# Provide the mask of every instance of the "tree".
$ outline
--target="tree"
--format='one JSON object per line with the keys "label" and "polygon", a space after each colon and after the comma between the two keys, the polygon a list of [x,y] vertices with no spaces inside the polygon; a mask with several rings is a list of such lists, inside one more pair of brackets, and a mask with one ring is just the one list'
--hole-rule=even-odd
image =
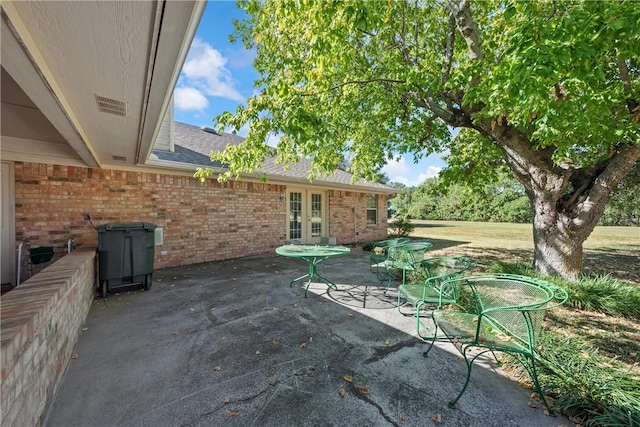
{"label": "tree", "polygon": [[[240,4],[250,16],[247,21],[237,23],[235,37],[258,52],[254,64],[260,76],[255,85],[260,91],[234,112],[218,116],[218,127],[237,129],[252,123],[245,142],[213,157],[231,165],[226,178],[254,171],[271,149],[263,143],[271,133],[283,135],[276,150],[281,162],[295,162],[300,155],[314,159],[310,179],[335,169],[345,152],[351,152],[351,170],[356,176],[371,179],[378,168],[399,153],[410,152],[417,156],[449,151],[444,178],[450,180],[492,180],[500,167],[508,168],[525,189],[533,208],[534,265],[537,271],[573,279],[581,273],[583,245],[603,213],[609,194],[640,158],[640,88],[640,8],[634,1],[526,1],[504,0],[345,1],[330,2],[310,0],[288,1],[249,0]],[[460,132],[452,138],[449,128],[460,128]]]}
{"label": "tree", "polygon": [[628,226],[640,226],[640,162],[634,168],[619,184],[614,190],[610,196],[610,200],[601,219],[600,224],[605,225]]}
{"label": "tree", "polygon": [[458,183],[450,184],[446,186],[442,184],[442,179],[438,177],[430,178],[413,190],[411,203],[408,209],[412,218],[429,219],[443,219],[469,221],[514,222],[524,223],[531,222],[532,215],[530,202],[524,191],[524,187],[509,174],[501,174],[496,181],[477,183],[472,187]]}
{"label": "tree", "polygon": [[392,183],[387,183],[388,186],[396,189],[397,193],[390,197],[389,201],[391,208],[395,215],[405,216],[409,215],[409,208],[411,204],[412,192],[412,188],[405,185],[405,184],[394,182],[390,182]]}

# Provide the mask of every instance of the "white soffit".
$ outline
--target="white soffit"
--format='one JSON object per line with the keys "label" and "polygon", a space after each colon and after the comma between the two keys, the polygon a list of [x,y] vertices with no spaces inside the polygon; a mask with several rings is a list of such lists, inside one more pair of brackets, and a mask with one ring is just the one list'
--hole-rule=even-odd
{"label": "white soffit", "polygon": [[[98,166],[98,162],[94,152],[86,144],[82,131],[62,107],[64,100],[59,99],[43,74],[49,70],[41,70],[35,67],[36,57],[42,58],[37,51],[27,51],[26,44],[34,44],[25,30],[24,25],[10,2],[2,1],[1,48],[2,67],[8,72],[18,85],[77,154],[87,166]],[[11,21],[8,15],[14,16]],[[19,35],[21,29],[22,37]]]}
{"label": "white soffit", "polygon": [[[144,162],[149,154],[185,57],[206,3],[191,1],[41,1],[17,2],[2,0],[3,16],[3,23],[2,64],[26,93],[88,166],[131,165]],[[5,49],[6,35],[16,34],[9,51]],[[30,74],[29,78],[18,77]]]}

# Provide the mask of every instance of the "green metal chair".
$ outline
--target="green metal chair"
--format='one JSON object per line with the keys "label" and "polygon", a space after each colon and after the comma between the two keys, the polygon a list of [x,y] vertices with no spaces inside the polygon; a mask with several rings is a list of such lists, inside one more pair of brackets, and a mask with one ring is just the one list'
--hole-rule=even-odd
{"label": "green metal chair", "polygon": [[[420,319],[427,314],[423,309],[428,305],[435,305],[438,309],[448,304],[456,303],[458,299],[458,287],[450,285],[443,287],[443,283],[450,279],[461,275],[475,268],[477,261],[466,257],[449,257],[444,256],[427,258],[420,262],[421,274],[426,278],[423,283],[411,284],[403,284],[398,287],[398,309],[401,314],[414,316],[418,335],[424,339],[434,338],[432,333],[422,334],[423,330],[429,332],[429,328]],[[408,306],[413,307],[407,310]]]}
{"label": "green metal chair", "polygon": [[381,271],[386,273],[385,269],[380,267],[384,267],[384,262],[387,258],[388,254],[387,253],[389,247],[401,244],[407,243],[411,240],[408,238],[395,238],[391,239],[388,239],[376,242],[370,256],[370,271],[375,272],[379,280],[387,280],[386,274],[381,275]]}
{"label": "green metal chair", "polygon": [[[565,290],[549,282],[529,277],[505,274],[494,275],[486,274],[452,279],[443,283],[442,289],[448,289],[450,285],[460,287],[460,292],[457,309],[436,309],[431,313],[437,332],[423,356],[427,356],[435,341],[438,328],[446,335],[461,353],[467,366],[467,375],[463,388],[457,396],[448,403],[452,410],[468,386],[473,363],[479,356],[487,352],[501,351],[517,356],[532,378],[535,390],[548,411],[549,415],[554,416],[554,412],[546,401],[538,380],[535,364],[538,339],[546,310],[562,304],[569,298]],[[480,350],[477,354],[469,355],[471,347]]]}
{"label": "green metal chair", "polygon": [[420,264],[424,259],[424,255],[427,250],[432,247],[432,243],[424,241],[422,242],[414,242],[397,245],[389,247],[387,258],[384,262],[385,266],[385,270],[388,278],[387,290],[390,288],[392,279],[398,274],[401,276],[401,283],[405,285],[407,272],[416,272],[420,269]]}

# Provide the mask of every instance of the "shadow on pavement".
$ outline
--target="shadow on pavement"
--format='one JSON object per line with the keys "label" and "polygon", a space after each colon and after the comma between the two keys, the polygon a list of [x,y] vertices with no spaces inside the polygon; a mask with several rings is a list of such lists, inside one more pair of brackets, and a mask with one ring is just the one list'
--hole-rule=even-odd
{"label": "shadow on pavement", "polygon": [[426,344],[416,336],[414,319],[401,316],[395,308],[395,292],[384,295],[375,274],[369,271],[369,253],[354,249],[350,255],[319,264],[319,271],[336,282],[338,289],[328,291],[326,284],[312,282],[307,299],[302,285],[288,286],[291,279],[306,272],[307,265],[297,260],[271,256],[248,258],[156,270],[152,290],[126,293],[94,301],[72,360],[45,421],[44,426],[396,426],[430,426],[439,417],[442,426],[545,426],[570,425],[564,418],[549,418],[541,409],[528,406],[530,391],[481,363],[474,370],[469,387],[455,411],[448,408],[446,402],[462,388],[466,369],[451,344],[438,342],[428,358],[421,356]]}

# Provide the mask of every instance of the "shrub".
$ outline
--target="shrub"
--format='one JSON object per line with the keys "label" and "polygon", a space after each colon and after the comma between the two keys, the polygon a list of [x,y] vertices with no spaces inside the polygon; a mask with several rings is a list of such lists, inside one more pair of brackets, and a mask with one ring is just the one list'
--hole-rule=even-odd
{"label": "shrub", "polygon": [[585,310],[596,311],[611,315],[636,318],[640,318],[640,287],[606,276],[584,275],[579,281],[567,281],[557,277],[544,277],[535,273],[531,265],[520,263],[514,263],[494,262],[486,270],[491,273],[506,273],[540,277],[564,288],[567,292],[569,297],[566,306]]}
{"label": "shrub", "polygon": [[596,311],[619,316],[640,318],[640,288],[612,278],[608,276],[585,276],[577,282],[558,280],[555,282],[566,289],[569,295],[569,299],[566,305],[584,310]]}
{"label": "shrub", "polygon": [[640,426],[640,389],[636,386],[640,378],[635,378],[623,369],[611,369],[611,360],[599,354],[597,349],[578,339],[565,338],[543,331],[541,338],[542,345],[539,353],[541,364],[540,379],[547,389],[545,392],[554,397],[554,406],[564,413],[586,426]]}
{"label": "shrub", "polygon": [[379,240],[377,240],[373,241],[363,242],[362,247],[363,251],[367,251],[371,252],[376,245],[378,241]]}
{"label": "shrub", "polygon": [[408,218],[404,217],[396,217],[393,221],[389,223],[389,227],[393,235],[400,237],[407,237],[415,231],[415,227]]}

